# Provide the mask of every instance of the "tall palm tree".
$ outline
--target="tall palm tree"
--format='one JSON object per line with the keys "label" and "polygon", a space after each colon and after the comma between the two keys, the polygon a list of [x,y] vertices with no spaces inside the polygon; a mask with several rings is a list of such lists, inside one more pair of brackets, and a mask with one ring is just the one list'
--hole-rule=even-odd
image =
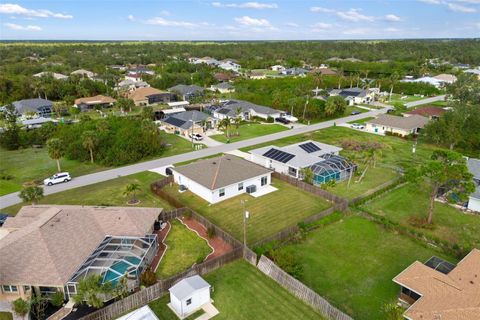
{"label": "tall palm tree", "polygon": [[390,79],[390,88],[389,101],[391,101],[391,99],[393,92],[394,85],[396,81],[397,81],[399,77],[398,73],[395,72],[391,74]]}
{"label": "tall palm tree", "polygon": [[228,117],[226,117],[219,122],[219,127],[224,129],[225,131],[225,135],[228,139],[229,135],[229,128],[231,124],[231,119]]}
{"label": "tall palm tree", "polygon": [[65,150],[63,142],[59,139],[57,138],[53,138],[48,140],[46,144],[49,156],[53,159],[56,160],[58,172],[61,172],[60,160],[65,154]]}
{"label": "tall palm tree", "polygon": [[93,151],[96,147],[98,143],[98,139],[95,131],[91,130],[89,130],[82,133],[82,146],[89,151],[90,156],[90,160],[93,165],[94,161]]}
{"label": "tall palm tree", "polygon": [[140,190],[140,185],[136,183],[129,183],[125,188],[124,195],[128,196],[132,195],[132,197],[131,202],[133,203],[137,202],[136,196],[136,192]]}
{"label": "tall palm tree", "polygon": [[40,187],[36,185],[27,185],[23,187],[23,188],[20,192],[19,197],[25,202],[31,202],[32,204],[33,205],[43,198],[43,188]]}

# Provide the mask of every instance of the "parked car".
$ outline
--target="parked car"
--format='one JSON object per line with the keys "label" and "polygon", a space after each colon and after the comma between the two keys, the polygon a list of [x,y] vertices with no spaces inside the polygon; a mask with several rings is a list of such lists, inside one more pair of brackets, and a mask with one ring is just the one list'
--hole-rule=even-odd
{"label": "parked car", "polygon": [[279,117],[275,119],[275,121],[285,124],[289,124],[290,122],[290,121],[282,117]]}
{"label": "parked car", "polygon": [[356,123],[352,123],[350,127],[354,129],[365,129],[365,126],[362,124]]}
{"label": "parked car", "polygon": [[357,115],[361,113],[360,111],[356,110],[354,111],[353,112],[352,110],[351,115]]}
{"label": "parked car", "polygon": [[63,173],[58,173],[48,178],[44,179],[44,185],[49,186],[56,184],[70,181],[72,179],[69,173],[67,172],[61,172]]}
{"label": "parked car", "polygon": [[189,134],[189,137],[195,139],[193,140],[199,141],[203,140],[203,136],[197,133],[198,134]]}

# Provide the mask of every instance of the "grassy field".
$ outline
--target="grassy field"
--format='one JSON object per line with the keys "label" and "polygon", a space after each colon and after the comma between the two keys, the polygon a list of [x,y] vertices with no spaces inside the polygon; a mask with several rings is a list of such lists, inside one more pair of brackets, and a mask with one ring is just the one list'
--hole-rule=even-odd
{"label": "grassy field", "polygon": [[[410,102],[416,101],[426,98],[424,97],[418,97],[410,95],[404,95],[396,94],[392,94],[391,99],[386,101],[387,104],[391,104],[400,103],[404,104]],[[403,100],[402,97],[405,97]]]}
{"label": "grassy field", "polygon": [[250,214],[247,225],[247,239],[248,243],[254,243],[287,227],[295,224],[309,216],[318,213],[332,205],[325,200],[321,199],[281,181],[273,179],[272,185],[279,189],[269,194],[256,198],[246,194],[241,195],[221,202],[213,205],[195,195],[189,191],[182,193],[178,193],[178,186],[166,187],[163,190],[174,196],[180,201],[218,225],[238,239],[243,239],[243,207],[240,200],[247,200],[246,207]]}
{"label": "grassy field", "polygon": [[[169,204],[150,192],[150,184],[162,178],[162,176],[156,173],[146,171],[132,175],[118,178],[103,182],[69,190],[46,196],[39,203],[44,204],[86,205],[127,206],[128,198],[123,194],[126,185],[132,183],[138,183],[141,189],[137,194],[137,198],[141,203],[137,206],[146,207],[160,207],[168,210],[171,208]],[[16,214],[22,205],[27,205],[24,203],[2,209],[2,211],[10,214]]]}
{"label": "grassy field", "polygon": [[[418,187],[411,185],[405,185],[373,201],[366,204],[365,208],[374,213],[385,216],[393,221],[409,226],[412,218],[426,218],[428,213],[429,197],[429,187],[425,185]],[[463,246],[480,248],[480,216],[463,214],[462,212],[446,204],[436,202],[433,219],[434,224],[433,229],[417,228],[420,231]]]}
{"label": "grassy field", "polygon": [[[211,297],[214,301],[214,306],[221,312],[213,319],[217,320],[228,319],[236,320],[249,319],[320,319],[324,319],[312,309],[289,293],[272,280],[264,275],[254,267],[242,260],[238,260],[223,267],[204,276],[205,280],[214,287],[214,292]],[[169,295],[164,297],[149,304],[149,305],[159,318],[163,320],[173,320],[177,319],[171,310],[166,305],[169,301]]]}
{"label": "grassy field", "polygon": [[[434,250],[423,246],[405,237],[386,231],[373,222],[357,216],[349,216],[337,222],[310,233],[303,243],[284,246],[281,250],[294,251],[299,254],[304,270],[302,282],[317,292],[337,307],[359,320],[385,319],[382,310],[383,304],[396,301],[399,291],[399,286],[392,282],[393,278],[416,260],[423,262],[434,255],[441,256]],[[455,261],[447,257],[450,262]]]}
{"label": "grassy field", "polygon": [[283,131],[288,130],[288,128],[284,126],[277,124],[271,124],[248,123],[241,125],[237,130],[234,125],[229,131],[232,133],[239,133],[239,135],[228,138],[223,134],[209,136],[213,139],[223,143],[231,142],[235,142],[256,137],[270,134]]}
{"label": "grassy field", "polygon": [[197,235],[194,231],[190,230],[178,220],[176,219],[170,221],[172,227],[167,236],[166,241],[167,249],[156,271],[158,278],[167,278],[184,271],[191,267],[193,264],[201,262],[212,252],[212,248],[208,246],[207,241]]}
{"label": "grassy field", "polygon": [[13,316],[12,313],[8,312],[0,312],[0,320],[13,320]]}

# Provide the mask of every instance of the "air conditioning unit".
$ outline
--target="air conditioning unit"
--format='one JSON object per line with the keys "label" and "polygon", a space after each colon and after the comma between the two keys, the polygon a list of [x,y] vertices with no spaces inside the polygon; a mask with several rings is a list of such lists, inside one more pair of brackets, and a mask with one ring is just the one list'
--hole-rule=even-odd
{"label": "air conditioning unit", "polygon": [[256,185],[251,185],[246,187],[246,192],[250,194],[256,192]]}

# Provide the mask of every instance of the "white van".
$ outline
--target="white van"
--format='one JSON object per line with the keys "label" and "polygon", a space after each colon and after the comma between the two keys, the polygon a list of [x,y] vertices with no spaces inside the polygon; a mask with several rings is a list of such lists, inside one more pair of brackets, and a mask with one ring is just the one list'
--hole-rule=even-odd
{"label": "white van", "polygon": [[65,182],[67,182],[71,180],[70,174],[67,172],[61,172],[63,173],[58,173],[44,180],[44,185],[49,186],[60,183]]}

